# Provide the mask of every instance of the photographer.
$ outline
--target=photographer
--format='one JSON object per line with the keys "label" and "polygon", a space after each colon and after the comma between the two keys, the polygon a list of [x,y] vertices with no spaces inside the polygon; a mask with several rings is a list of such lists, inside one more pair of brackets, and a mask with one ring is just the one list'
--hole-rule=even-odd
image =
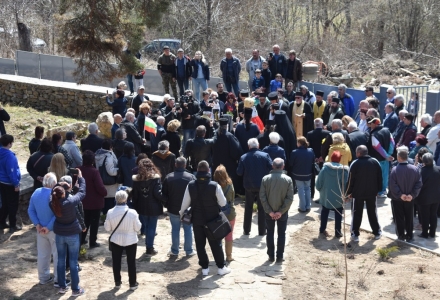
{"label": "photographer", "polygon": [[165,120],[165,126],[163,127],[167,128],[168,122],[175,119],[179,119],[181,111],[182,111],[180,107],[176,107],[175,102],[175,98],[171,97],[168,101],[167,104],[161,111],[162,116],[164,116]]}
{"label": "photographer", "polygon": [[186,142],[190,139],[193,139],[195,136],[195,120],[200,111],[200,107],[198,102],[193,97],[193,90],[186,90],[185,95],[180,98],[181,118],[181,127],[183,132],[182,149],[183,154],[186,146]]}

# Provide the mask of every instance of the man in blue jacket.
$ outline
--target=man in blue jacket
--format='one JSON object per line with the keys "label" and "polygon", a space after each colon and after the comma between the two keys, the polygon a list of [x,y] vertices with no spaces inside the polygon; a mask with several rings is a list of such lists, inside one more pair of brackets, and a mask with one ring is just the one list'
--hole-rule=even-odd
{"label": "man in blue jacket", "polygon": [[386,114],[384,120],[384,127],[387,127],[392,135],[396,129],[399,122],[399,118],[397,115],[394,111],[394,104],[392,103],[387,103],[385,106],[385,112]]}
{"label": "man in blue jacket", "polygon": [[354,100],[352,96],[347,93],[346,92],[347,86],[344,84],[340,84],[338,87],[339,98],[340,98],[344,106],[345,114],[351,117],[354,117],[355,109],[354,104]]}
{"label": "man in blue jacket", "polygon": [[128,101],[125,97],[125,92],[121,90],[117,90],[116,94],[117,98],[112,102],[110,102],[109,94],[107,94],[106,101],[109,106],[112,106],[112,115],[119,114],[124,118],[127,110],[126,104],[127,106]]}
{"label": "man in blue jacket", "polygon": [[[39,283],[43,285],[53,281],[58,282],[57,277],[57,263],[58,257],[53,228],[55,216],[49,205],[52,189],[57,183],[57,179],[55,173],[47,173],[43,179],[43,187],[36,190],[31,197],[28,209],[28,214],[37,231],[37,259]],[[50,269],[51,255],[53,256],[54,272],[54,277],[50,277]]]}
{"label": "man in blue jacket", "polygon": [[[22,228],[16,224],[16,215],[18,210],[20,185],[21,175],[16,156],[10,149],[14,140],[13,135],[6,134],[1,136],[0,141],[2,147],[0,149],[0,192],[2,201],[2,205],[0,209],[0,229],[9,228],[9,232],[12,233]],[[9,225],[6,224],[7,217],[9,217]]]}
{"label": "man in blue jacket", "polygon": [[239,95],[239,75],[241,71],[241,64],[239,59],[232,55],[232,50],[228,47],[225,51],[225,56],[222,60],[220,64],[220,69],[222,73],[223,82],[225,83],[228,92],[232,92],[232,87],[237,98]]}
{"label": "man in blue jacket", "polygon": [[272,160],[268,154],[258,150],[259,146],[258,140],[255,138],[248,139],[249,152],[241,156],[237,170],[237,175],[243,176],[243,183],[245,190],[245,207],[243,227],[244,231],[244,235],[249,235],[251,230],[252,216],[253,206],[254,202],[257,202],[258,208],[258,229],[260,237],[266,234],[265,214],[259,195],[262,178],[268,174],[272,168]]}

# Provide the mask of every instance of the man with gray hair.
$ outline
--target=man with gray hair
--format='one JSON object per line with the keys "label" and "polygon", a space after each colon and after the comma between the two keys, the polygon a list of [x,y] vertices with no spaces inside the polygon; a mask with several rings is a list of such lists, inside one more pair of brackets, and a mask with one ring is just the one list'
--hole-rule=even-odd
{"label": "man with gray hair", "polygon": [[[276,44],[272,47],[273,51],[273,52],[269,53],[267,59],[271,73],[271,80],[275,80],[276,74],[281,74],[283,78],[286,78],[287,68],[287,60],[285,56],[281,53],[280,52],[280,46]],[[289,78],[291,77],[290,75]]]}
{"label": "man with gray hair", "polygon": [[[52,189],[57,183],[57,179],[55,174],[51,172],[46,174],[43,178],[43,187],[36,189],[30,199],[28,210],[28,214],[37,231],[37,261],[39,282],[41,285],[49,283],[53,281],[57,282],[57,265],[58,257],[53,228],[55,216],[49,205]],[[53,256],[54,273],[54,277],[50,276],[50,268],[51,256]]]}
{"label": "man with gray hair", "polygon": [[260,189],[262,178],[269,173],[272,168],[272,160],[268,154],[258,150],[259,144],[257,138],[252,138],[248,140],[249,152],[241,156],[236,174],[243,177],[243,183],[245,190],[245,206],[243,227],[244,235],[249,235],[251,230],[253,206],[254,202],[257,202],[258,208],[258,231],[260,236],[264,236],[266,233],[266,228],[264,212],[259,196]]}
{"label": "man with gray hair", "polygon": [[393,87],[389,87],[387,90],[386,94],[387,96],[387,101],[385,102],[389,103],[393,103],[394,105],[394,100],[396,95],[396,91]]}
{"label": "man with gray hair", "polygon": [[413,241],[413,228],[414,204],[413,200],[418,196],[422,186],[421,177],[417,167],[408,163],[408,149],[405,145],[401,147],[397,148],[397,155],[398,165],[392,169],[389,180],[389,193],[391,197],[394,221],[396,228],[396,234],[399,240],[405,240],[409,242]]}
{"label": "man with gray hair", "polygon": [[395,133],[394,132],[396,129],[399,122],[399,118],[397,114],[395,113],[394,108],[394,104],[392,103],[387,103],[385,106],[385,112],[384,123],[384,127],[387,127],[391,133]]}
{"label": "man with gray hair", "polygon": [[274,239],[275,223],[277,224],[278,230],[276,260],[279,264],[284,260],[283,256],[285,244],[285,234],[287,226],[288,216],[288,211],[293,201],[293,196],[294,196],[292,179],[283,173],[284,165],[284,160],[280,158],[276,158],[273,162],[273,170],[267,175],[263,177],[259,194],[260,200],[265,213],[265,219],[267,230],[266,240],[267,248],[267,253],[269,257],[269,261],[272,262],[275,260],[275,250]]}
{"label": "man with gray hair", "polygon": [[234,93],[238,98],[239,94],[239,75],[241,71],[241,64],[239,59],[232,55],[232,50],[228,47],[225,51],[225,56],[222,60],[220,64],[220,70],[222,73],[223,82],[225,83],[226,88],[228,92],[232,92],[232,88],[234,91]]}
{"label": "man with gray hair", "polygon": [[406,110],[401,110],[398,114],[399,122],[393,134],[393,137],[395,141],[399,141],[401,136],[405,130],[406,126],[404,122],[404,119],[405,115],[409,112]]}
{"label": "man with gray hair", "polygon": [[430,114],[428,113],[426,113],[422,115],[420,119],[420,124],[423,129],[422,130],[420,133],[426,137],[428,137],[427,136],[429,132],[432,127],[432,118]]}
{"label": "man with gray hair", "polygon": [[286,161],[286,155],[284,150],[282,147],[278,146],[278,142],[280,141],[280,135],[276,132],[271,132],[269,135],[270,144],[261,150],[264,152],[268,154],[271,158],[273,160],[276,158],[281,158]]}
{"label": "man with gray hair", "polygon": [[404,96],[403,94],[399,94],[394,97],[394,106],[395,104],[394,110],[396,114],[399,114],[401,110],[406,110],[404,103]]}
{"label": "man with gray hair", "polygon": [[344,106],[345,114],[351,117],[354,117],[355,109],[354,104],[354,100],[352,96],[347,93],[346,92],[347,86],[344,84],[340,84],[338,87],[339,98],[340,98],[343,105]]}
{"label": "man with gray hair", "polygon": [[433,120],[435,124],[429,131],[426,137],[427,137],[428,141],[427,147],[429,147],[432,153],[435,153],[436,151],[437,144],[440,140],[438,136],[438,132],[440,131],[440,110],[439,110],[434,113],[434,115]]}
{"label": "man with gray hair", "polygon": [[162,182],[165,179],[166,175],[174,171],[175,167],[176,157],[170,150],[169,152],[169,142],[166,140],[164,140],[159,142],[158,146],[158,150],[153,153],[151,159],[155,166],[160,170]]}
{"label": "man with gray hair", "polygon": [[99,149],[100,149],[104,140],[102,138],[98,137],[98,126],[95,122],[88,124],[88,128],[89,134],[86,138],[81,139],[80,143],[81,145],[81,150],[83,154],[86,150],[89,150],[93,152],[95,152]]}
{"label": "man with gray hair", "polygon": [[125,129],[127,137],[126,136],[126,141],[134,144],[136,156],[140,154],[142,150],[142,146],[146,143],[146,141],[139,133],[134,124],[135,118],[135,114],[131,112],[127,112],[125,118],[125,120],[121,123],[121,127]]}

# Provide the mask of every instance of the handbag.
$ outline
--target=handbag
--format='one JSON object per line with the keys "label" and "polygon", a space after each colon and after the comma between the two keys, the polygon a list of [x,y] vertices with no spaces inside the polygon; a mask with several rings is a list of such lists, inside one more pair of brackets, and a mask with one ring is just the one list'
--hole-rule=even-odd
{"label": "handbag", "polygon": [[109,237],[108,239],[109,251],[112,251],[112,242],[111,244],[110,240],[112,236],[118,228],[128,212],[128,210],[127,210],[122,217],[118,224],[115,228],[112,233]]}
{"label": "handbag", "polygon": [[192,211],[190,206],[189,208],[185,210],[182,216],[181,221],[183,224],[190,225],[192,224]]}
{"label": "handbag", "polygon": [[99,173],[102,179],[104,185],[113,185],[117,183],[117,178],[118,177],[109,175],[106,169],[105,163],[107,158],[107,156],[106,155],[103,163],[99,168]]}

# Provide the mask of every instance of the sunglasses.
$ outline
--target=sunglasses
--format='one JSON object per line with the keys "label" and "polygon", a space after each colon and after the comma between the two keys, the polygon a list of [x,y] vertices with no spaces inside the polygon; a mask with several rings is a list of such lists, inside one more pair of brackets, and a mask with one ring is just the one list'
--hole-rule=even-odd
{"label": "sunglasses", "polygon": [[393,92],[386,92],[387,94],[391,94]]}

